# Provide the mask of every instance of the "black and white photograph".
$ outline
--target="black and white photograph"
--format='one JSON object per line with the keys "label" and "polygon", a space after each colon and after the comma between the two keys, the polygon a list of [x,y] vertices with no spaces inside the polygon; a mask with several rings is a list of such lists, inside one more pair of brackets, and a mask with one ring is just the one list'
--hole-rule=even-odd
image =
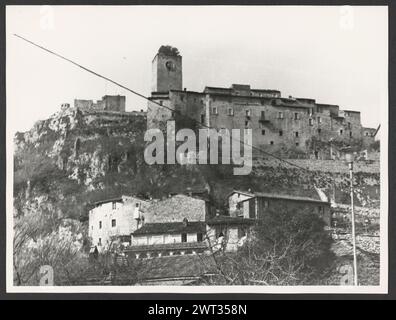
{"label": "black and white photograph", "polygon": [[366,293],[386,294],[388,290],[388,6],[285,6],[57,5],[8,5],[6,9],[6,193],[6,276],[7,293]]}

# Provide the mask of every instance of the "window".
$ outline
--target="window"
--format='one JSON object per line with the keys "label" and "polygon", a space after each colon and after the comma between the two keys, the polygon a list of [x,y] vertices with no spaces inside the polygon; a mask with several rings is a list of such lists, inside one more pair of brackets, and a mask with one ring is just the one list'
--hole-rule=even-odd
{"label": "window", "polygon": [[299,137],[299,132],[295,132],[295,137]]}
{"label": "window", "polygon": [[98,246],[101,246],[102,244],[102,240],[100,237],[98,240]]}
{"label": "window", "polygon": [[99,221],[99,229],[103,228],[102,227],[102,221]]}
{"label": "window", "polygon": [[367,132],[365,132],[365,136],[369,136],[369,133]]}
{"label": "window", "polygon": [[116,202],[112,202],[112,209],[115,210],[116,208]]}
{"label": "window", "polygon": [[298,148],[299,144],[297,141],[295,144]]}
{"label": "window", "polygon": [[343,135],[343,130],[342,129],[339,131],[340,135]]}
{"label": "window", "polygon": [[283,119],[283,112],[279,112],[278,115],[278,119]]}
{"label": "window", "polygon": [[299,120],[299,114],[298,113],[294,113],[294,120]]}
{"label": "window", "polygon": [[264,121],[265,117],[265,111],[261,111],[261,119],[263,119]]}
{"label": "window", "polygon": [[205,115],[203,114],[201,114],[201,123],[203,124],[205,121]]}
{"label": "window", "polygon": [[246,110],[246,116],[249,117],[251,116],[251,110]]}
{"label": "window", "polygon": [[323,207],[322,206],[318,206],[318,213],[321,214],[323,210]]}
{"label": "window", "polygon": [[245,127],[247,127],[249,123],[249,121],[245,121]]}
{"label": "window", "polygon": [[218,110],[217,107],[213,107],[212,112],[213,114],[217,115],[218,114]]}
{"label": "window", "polygon": [[281,129],[279,132],[279,136],[283,136],[283,131]]}
{"label": "window", "polygon": [[309,121],[309,125],[312,126],[313,124],[313,119],[310,118]]}
{"label": "window", "polygon": [[270,141],[270,145],[274,145],[274,141]]}
{"label": "window", "polygon": [[111,223],[112,225],[112,227],[116,227],[116,219],[112,219]]}
{"label": "window", "polygon": [[180,97],[181,101],[184,101],[184,96],[182,94]]}
{"label": "window", "polygon": [[317,120],[319,124],[322,122],[321,117],[317,117]]}
{"label": "window", "polygon": [[228,108],[228,114],[229,116],[233,116],[234,114],[233,108]]}
{"label": "window", "polygon": [[181,242],[187,242],[187,235],[188,234],[185,233],[181,234]]}
{"label": "window", "polygon": [[160,99],[159,103],[162,107],[163,104],[163,101],[161,100]]}
{"label": "window", "polygon": [[348,129],[351,129],[351,124],[352,123],[348,122]]}
{"label": "window", "polygon": [[321,133],[321,129],[318,129],[317,131],[320,136]]}
{"label": "window", "polygon": [[261,129],[261,134],[264,135],[265,135],[266,131],[263,129],[262,131]]}
{"label": "window", "polygon": [[352,137],[352,130],[349,134],[350,137]]}
{"label": "window", "polygon": [[203,234],[201,233],[197,233],[197,242],[202,242],[203,240]]}

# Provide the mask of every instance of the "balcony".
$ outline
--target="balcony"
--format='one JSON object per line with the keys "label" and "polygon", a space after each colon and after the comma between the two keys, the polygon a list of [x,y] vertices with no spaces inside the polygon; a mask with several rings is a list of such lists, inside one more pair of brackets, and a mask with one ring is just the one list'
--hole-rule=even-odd
{"label": "balcony", "polygon": [[134,252],[157,251],[173,251],[177,250],[198,249],[204,249],[208,248],[208,246],[206,242],[202,241],[203,242],[185,242],[169,243],[163,244],[141,245],[132,245],[126,249],[125,248],[125,252]]}

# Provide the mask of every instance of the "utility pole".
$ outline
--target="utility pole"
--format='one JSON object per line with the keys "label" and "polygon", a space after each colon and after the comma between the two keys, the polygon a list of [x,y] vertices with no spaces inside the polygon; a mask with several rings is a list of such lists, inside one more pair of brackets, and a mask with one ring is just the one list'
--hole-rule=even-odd
{"label": "utility pole", "polygon": [[354,284],[356,287],[358,284],[357,261],[356,246],[355,225],[354,202],[354,197],[353,176],[353,160],[352,156],[348,159],[350,178],[350,187],[351,207],[351,212],[352,232],[353,253]]}

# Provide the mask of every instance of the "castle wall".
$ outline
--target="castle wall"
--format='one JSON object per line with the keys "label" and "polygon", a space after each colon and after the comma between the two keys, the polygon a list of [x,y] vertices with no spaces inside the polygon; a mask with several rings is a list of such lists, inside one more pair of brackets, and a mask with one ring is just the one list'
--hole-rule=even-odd
{"label": "castle wall", "polygon": [[101,98],[103,99],[93,103],[93,100],[75,99],[74,102],[74,107],[82,110],[91,111],[108,111],[125,112],[125,105],[126,97],[118,95],[112,96],[107,95]]}
{"label": "castle wall", "polygon": [[107,95],[103,97],[101,102],[103,105],[103,109],[105,110],[112,111],[125,112],[125,106],[126,98],[127,97],[118,95],[116,96],[109,96]]}

